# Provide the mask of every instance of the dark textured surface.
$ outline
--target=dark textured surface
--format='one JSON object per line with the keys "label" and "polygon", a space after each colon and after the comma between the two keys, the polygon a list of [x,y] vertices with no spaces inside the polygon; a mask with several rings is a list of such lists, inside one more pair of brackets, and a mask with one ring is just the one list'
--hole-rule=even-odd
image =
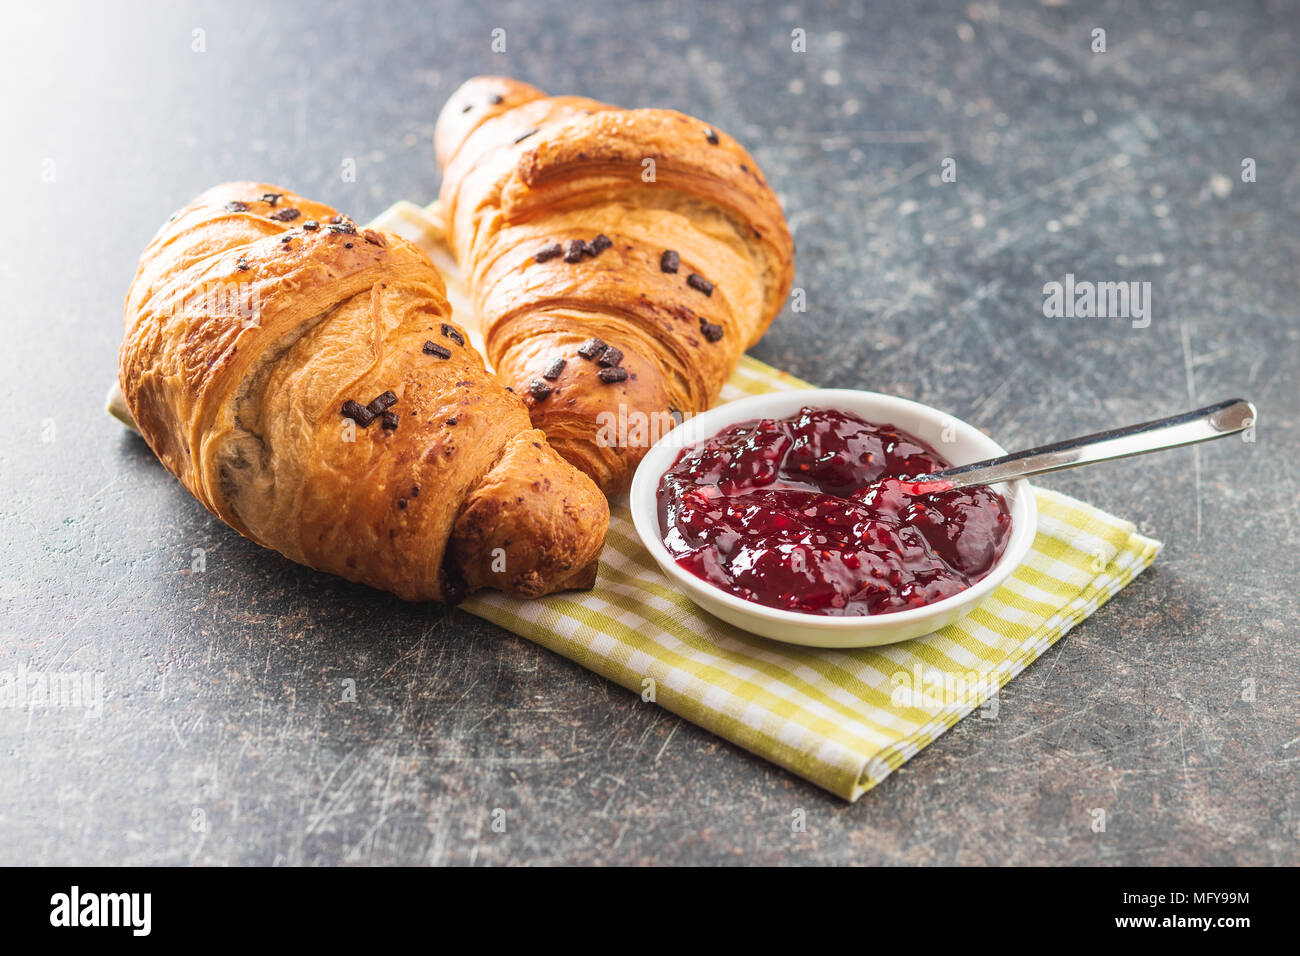
{"label": "dark textured surface", "polygon": [[[102,674],[103,713],[0,707],[0,863],[643,862],[1300,863],[1296,523],[1300,345],[1295,4],[1042,6],[1010,4],[674,5],[310,5],[264,12],[232,3],[8,7],[0,46],[8,80],[4,98],[3,419],[0,423],[0,668]],[[1262,409],[1257,443],[1226,442],[1057,476],[1044,483],[1129,517],[1168,545],[1155,567],[1006,688],[996,720],[970,718],[852,807],[563,660],[465,614],[413,606],[297,568],[220,526],[100,410],[119,342],[121,302],[140,248],[172,209],[223,178],[266,178],[369,218],[396,199],[435,195],[432,125],[441,101],[467,76],[489,70],[626,104],[675,106],[715,122],[750,146],[781,195],[795,232],[807,315],[784,315],[754,353],[822,385],[877,388],[946,408],[1013,446],[1133,421],[1242,393]],[[1097,281],[1151,281],[1153,321],[1043,318],[1042,285],[1067,273]],[[1093,27],[1107,30],[1107,53],[1088,51]],[[1258,161],[1258,183],[1240,181],[1242,158]],[[943,158],[957,159],[957,183],[939,181]],[[506,29],[507,53],[490,52],[493,28]],[[807,53],[790,51],[792,29],[807,31]],[[807,833],[790,832],[795,809],[807,810]],[[1092,809],[1107,810],[1106,833],[1092,832]],[[340,180],[344,158],[356,160],[356,182]],[[206,571],[191,571],[193,549],[206,549]],[[206,53],[192,52],[193,30],[205,30]]]}

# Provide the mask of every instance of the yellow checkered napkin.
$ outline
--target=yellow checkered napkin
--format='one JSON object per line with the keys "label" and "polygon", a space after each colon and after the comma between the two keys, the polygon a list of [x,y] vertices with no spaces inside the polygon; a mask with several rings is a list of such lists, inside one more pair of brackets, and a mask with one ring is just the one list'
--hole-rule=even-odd
{"label": "yellow checkered napkin", "polygon": [[[492,591],[473,595],[462,607],[569,658],[717,734],[853,801],[978,706],[1153,562],[1161,544],[1134,533],[1134,525],[1064,495],[1036,488],[1039,530],[1027,559],[1008,581],[960,621],[928,636],[884,648],[840,651],[795,647],[752,636],[707,614],[671,586],[639,542],[625,500],[612,506],[610,529],[595,589],[523,602]],[[729,386],[744,394],[807,386],[746,356]]]}
{"label": "yellow checkered napkin", "polygon": [[[1136,534],[1133,524],[1063,495],[1036,488],[1039,530],[1029,557],[1007,582],[960,621],[926,637],[879,649],[840,651],[799,648],[752,636],[707,614],[673,588],[638,541],[626,500],[612,504],[610,529],[595,588],[526,602],[489,591],[471,596],[461,607],[569,658],[713,732],[800,775],[846,799],[855,800],[974,709],[1153,562],[1161,543]],[[422,245],[445,273],[452,305],[474,338],[476,324],[453,260],[442,243],[438,209],[399,202],[374,223]],[[746,356],[723,392],[722,401],[765,392],[812,386]]]}

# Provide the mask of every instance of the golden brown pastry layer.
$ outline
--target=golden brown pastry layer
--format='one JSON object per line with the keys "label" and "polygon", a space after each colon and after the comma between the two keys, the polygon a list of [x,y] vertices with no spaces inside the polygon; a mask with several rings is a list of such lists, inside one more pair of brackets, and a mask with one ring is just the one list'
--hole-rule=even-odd
{"label": "golden brown pastry layer", "polygon": [[145,250],[127,298],[118,378],[139,429],[164,464],[205,507],[243,535],[298,562],[416,600],[448,600],[479,587],[527,597],[593,584],[608,521],[608,505],[593,482],[562,459],[530,423],[524,403],[493,377],[451,317],[441,277],[421,249],[396,236],[358,227],[329,207],[267,184],[240,182],[215,186],[173,216]]}
{"label": "golden brown pastry layer", "polygon": [[692,117],[662,109],[625,110],[580,97],[549,97],[532,86],[501,76],[468,80],[449,100],[438,119],[435,150],[444,175],[440,198],[448,235],[483,323],[488,356],[499,375],[525,397],[534,425],[544,430],[557,450],[613,495],[626,487],[649,442],[637,440],[636,426],[651,422],[654,427],[711,406],[744,350],[758,340],[782,306],[793,278],[793,244],[777,200],[749,153],[726,134]]}

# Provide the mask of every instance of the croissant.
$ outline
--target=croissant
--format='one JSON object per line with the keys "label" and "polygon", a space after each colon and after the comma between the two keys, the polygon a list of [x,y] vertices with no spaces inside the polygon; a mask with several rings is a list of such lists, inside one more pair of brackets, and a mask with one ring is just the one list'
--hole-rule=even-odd
{"label": "croissant", "polygon": [[746,349],[760,338],[784,303],[793,278],[793,244],[777,199],[749,154],[728,135],[687,115],[660,109],[625,110],[580,97],[549,97],[532,86],[503,77],[477,77],[453,94],[438,118],[434,145],[444,175],[439,198],[447,236],[483,325],[487,356],[500,377],[523,395],[534,425],[543,429],[558,452],[593,478],[610,495],[623,490],[650,443],[681,418],[710,407]]}
{"label": "croissant", "polygon": [[608,521],[608,504],[591,479],[562,459],[533,426],[522,400],[493,377],[450,315],[442,279],[423,251],[397,236],[358,227],[331,208],[272,185],[240,182],[215,186],[170,218],[146,248],[127,296],[119,383],[137,426],[161,461],[206,508],[241,534],[300,563],[415,600],[452,600],[481,587],[526,597],[592,584]]}

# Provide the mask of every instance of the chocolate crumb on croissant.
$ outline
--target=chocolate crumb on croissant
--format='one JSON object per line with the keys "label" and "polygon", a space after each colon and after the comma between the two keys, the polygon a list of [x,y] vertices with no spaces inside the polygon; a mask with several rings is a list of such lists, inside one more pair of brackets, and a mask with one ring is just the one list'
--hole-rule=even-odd
{"label": "chocolate crumb on croissant", "polygon": [[[482,321],[488,358],[504,381],[527,397],[533,424],[545,431],[555,448],[614,495],[626,487],[649,442],[608,442],[601,423],[638,417],[672,427],[673,413],[695,413],[711,406],[745,349],[757,341],[781,308],[793,280],[793,244],[778,202],[747,151],[714,127],[677,112],[655,109],[626,110],[581,97],[549,96],[531,86],[502,76],[468,80],[450,99],[437,121],[435,145],[443,176],[440,200],[448,237]],[[544,374],[560,360],[587,357],[593,338],[624,356],[612,367],[571,360],[555,380]],[[554,387],[529,392],[531,382],[545,378]]]}
{"label": "chocolate crumb on croissant", "polygon": [[207,509],[245,536],[298,562],[414,600],[456,600],[475,589],[490,588],[525,597],[592,585],[608,522],[608,505],[593,481],[559,456],[532,424],[523,402],[491,374],[451,318],[442,278],[422,250],[397,236],[359,228],[335,210],[271,185],[245,182],[220,185],[198,197],[164,226],[145,250],[127,298],[118,379],[139,429],[162,462]]}

